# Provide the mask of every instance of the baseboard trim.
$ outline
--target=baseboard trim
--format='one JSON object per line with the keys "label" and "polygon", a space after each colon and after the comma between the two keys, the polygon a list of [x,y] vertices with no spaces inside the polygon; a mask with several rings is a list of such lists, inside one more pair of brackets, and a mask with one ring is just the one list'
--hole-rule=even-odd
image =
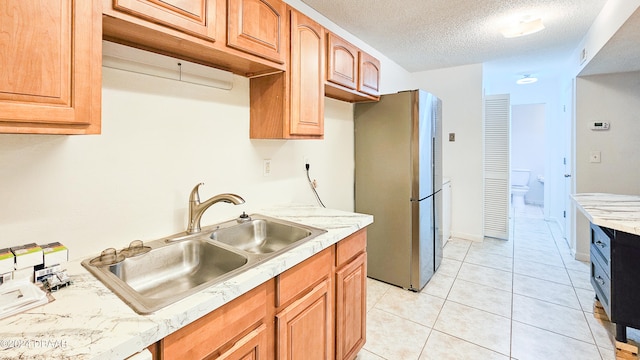
{"label": "baseboard trim", "polygon": [[477,242],[482,242],[484,238],[483,236],[474,235],[452,231],[450,239],[454,239],[454,238],[472,241]]}

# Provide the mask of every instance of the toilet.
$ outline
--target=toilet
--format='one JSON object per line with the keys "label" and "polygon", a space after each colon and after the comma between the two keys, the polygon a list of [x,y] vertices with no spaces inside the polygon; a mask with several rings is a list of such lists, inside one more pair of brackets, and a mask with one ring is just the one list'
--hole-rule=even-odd
{"label": "toilet", "polygon": [[525,206],[525,195],[529,190],[529,186],[530,170],[526,169],[511,169],[511,198],[512,206],[519,208]]}

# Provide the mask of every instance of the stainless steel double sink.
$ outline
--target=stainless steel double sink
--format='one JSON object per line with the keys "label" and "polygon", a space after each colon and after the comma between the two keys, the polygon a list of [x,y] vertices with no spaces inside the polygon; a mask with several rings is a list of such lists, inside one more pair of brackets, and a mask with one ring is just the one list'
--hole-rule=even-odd
{"label": "stainless steel double sink", "polygon": [[105,250],[101,256],[83,261],[82,265],[115,293],[137,313],[148,314],[186,297],[212,285],[224,281],[245,271],[266,260],[270,259],[306,242],[325,232],[325,230],[261,215],[255,214],[248,218],[241,218],[202,228],[201,232],[194,234],[181,233],[116,251],[112,249]]}

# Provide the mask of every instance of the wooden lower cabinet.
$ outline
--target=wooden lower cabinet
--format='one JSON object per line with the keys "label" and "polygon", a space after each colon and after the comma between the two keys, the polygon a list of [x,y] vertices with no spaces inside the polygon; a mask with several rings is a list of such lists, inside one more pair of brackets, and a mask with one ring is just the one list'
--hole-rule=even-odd
{"label": "wooden lower cabinet", "polygon": [[333,322],[332,315],[331,283],[330,279],[325,279],[301,298],[285,308],[276,315],[277,331],[277,357],[281,360],[323,360],[332,359],[331,344],[332,326]]}
{"label": "wooden lower cabinet", "polygon": [[269,350],[267,328],[265,324],[264,323],[235,343],[233,347],[223,353],[215,359],[224,360],[249,360],[268,359],[269,354]]}
{"label": "wooden lower cabinet", "polygon": [[366,341],[366,229],[362,229],[232,301],[166,337],[150,347],[154,359],[204,359],[247,360],[251,359],[308,360],[354,359]]}
{"label": "wooden lower cabinet", "polygon": [[358,257],[340,269],[336,271],[336,359],[341,360],[354,359],[359,351],[363,346],[366,340],[366,253],[361,253]]}
{"label": "wooden lower cabinet", "polygon": [[271,319],[273,306],[272,298],[274,281],[270,280],[227,304],[164,338],[161,342],[162,359],[251,359],[255,356],[262,354],[260,358],[266,359],[273,355],[272,350],[268,343],[268,331],[273,331]]}
{"label": "wooden lower cabinet", "polygon": [[354,359],[366,342],[366,276],[367,272],[366,263],[366,230],[360,230],[336,244],[336,253],[335,290],[336,296],[335,300],[336,334],[335,351],[337,360]]}

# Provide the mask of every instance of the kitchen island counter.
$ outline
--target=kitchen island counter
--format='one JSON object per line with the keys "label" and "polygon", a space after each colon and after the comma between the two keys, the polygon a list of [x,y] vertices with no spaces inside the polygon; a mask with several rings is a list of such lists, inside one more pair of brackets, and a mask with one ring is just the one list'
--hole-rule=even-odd
{"label": "kitchen island counter", "polygon": [[640,196],[634,195],[625,195],[602,193],[583,193],[571,195],[580,210],[588,219],[592,224],[636,235],[640,235]]}
{"label": "kitchen island counter", "polygon": [[310,206],[288,205],[261,210],[256,213],[323,229],[327,232],[270,260],[264,262],[228,280],[210,287],[148,315],[139,315],[80,265],[81,259],[69,262],[66,267],[73,281],[72,285],[53,294],[56,300],[47,304],[7,318],[0,320],[0,359],[123,359],[130,356],[214,310],[359,230],[373,223],[373,216]]}

